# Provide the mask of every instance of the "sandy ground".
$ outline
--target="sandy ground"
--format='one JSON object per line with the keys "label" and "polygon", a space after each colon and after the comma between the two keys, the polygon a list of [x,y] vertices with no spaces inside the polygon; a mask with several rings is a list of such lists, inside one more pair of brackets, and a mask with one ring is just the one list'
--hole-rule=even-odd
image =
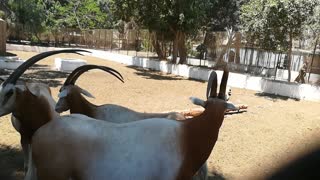
{"label": "sandy ground", "polygon": [[[220,130],[219,138],[211,155],[208,160],[210,172],[215,175],[213,179],[261,179],[282,164],[293,159],[302,152],[310,151],[313,147],[320,146],[320,103],[304,101],[298,101],[281,97],[264,95],[253,91],[233,88],[232,95],[230,100],[236,104],[246,104],[250,107],[247,112],[227,116]],[[85,74],[78,80],[77,84],[92,93],[97,98],[88,100],[96,104],[113,103],[123,105],[138,111],[153,112],[158,112],[174,110],[181,110],[196,107],[189,102],[188,97],[193,96],[205,98],[206,82],[190,80],[179,77],[127,66],[91,57],[64,54],[53,56],[41,62],[31,70],[26,73],[24,77],[46,83],[52,88],[53,96],[57,100],[57,93],[67,74],[51,70],[55,57],[72,57],[84,59],[93,64],[105,65],[117,69],[124,77],[126,83],[122,83],[111,76],[98,70],[91,71]],[[10,121],[10,116],[0,117],[0,179],[22,179],[23,158],[19,142],[19,135],[13,128]],[[13,52],[24,60],[35,54],[30,52]],[[0,75],[11,73],[2,70]]]}

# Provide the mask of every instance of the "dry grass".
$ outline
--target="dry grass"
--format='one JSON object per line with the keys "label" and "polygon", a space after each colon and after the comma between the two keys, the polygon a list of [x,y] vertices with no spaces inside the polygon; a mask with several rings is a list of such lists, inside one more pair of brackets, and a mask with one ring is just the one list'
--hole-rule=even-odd
{"label": "dry grass", "polygon": [[[308,151],[319,144],[320,132],[320,103],[300,101],[273,96],[262,95],[252,91],[240,89],[233,89],[231,101],[237,104],[249,104],[248,112],[227,116],[221,129],[219,139],[208,161],[210,171],[221,175],[220,179],[236,179],[261,178],[283,163],[295,158],[301,152]],[[168,75],[127,66],[91,57],[80,57],[76,55],[57,55],[40,62],[33,70],[27,72],[27,77],[49,84],[52,89],[54,98],[57,98],[58,91],[67,74],[48,70],[53,64],[54,57],[75,57],[85,59],[90,63],[104,65],[117,69],[125,78],[124,84],[109,75],[97,70],[87,73],[79,79],[78,85],[94,94],[97,98],[89,100],[96,104],[113,103],[122,105],[139,111],[156,112],[185,109],[195,107],[187,100],[191,96],[205,98],[206,83],[197,81],[189,80],[176,76]],[[0,117],[0,179],[22,179],[23,158],[21,152],[18,133],[13,129],[8,116]],[[30,52],[12,52],[25,59],[35,54]]]}

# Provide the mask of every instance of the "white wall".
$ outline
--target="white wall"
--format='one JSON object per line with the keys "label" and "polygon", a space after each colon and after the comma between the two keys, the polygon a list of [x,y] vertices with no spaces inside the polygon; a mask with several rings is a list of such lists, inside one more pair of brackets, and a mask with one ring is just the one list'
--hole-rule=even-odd
{"label": "white wall", "polygon": [[0,55],[0,68],[5,69],[15,69],[21,65],[24,61],[20,59],[16,56],[1,57]]}
{"label": "white wall", "polygon": [[[301,84],[289,83],[282,81],[273,80],[267,79],[261,77],[257,77],[245,74],[233,73],[229,73],[228,85],[232,87],[249,89],[266,93],[284,96],[288,97],[293,98],[316,101],[320,101],[320,87],[307,84]],[[150,60],[146,58],[142,58],[129,56],[120,54],[116,54],[100,50],[95,50],[87,49],[93,53],[91,55],[99,58],[124,64],[129,65],[137,66],[147,68],[190,78],[207,81],[210,74],[212,70],[205,68],[196,67],[185,65],[180,65],[167,63],[167,61]],[[7,44],[7,50],[14,50],[33,51],[38,52],[47,51],[43,48],[26,46],[10,45],[9,48]],[[219,82],[222,75],[222,71],[217,71]],[[320,76],[315,76],[316,78]]]}
{"label": "white wall", "polygon": [[[320,87],[307,84],[303,84],[289,83],[281,81],[266,79],[261,77],[257,77],[249,75],[236,73],[229,73],[228,85],[232,87],[249,89],[266,93],[284,96],[292,98],[308,100],[316,101],[320,101]],[[149,60],[145,58],[134,57],[102,51],[96,50],[91,50],[93,56],[128,65],[132,65],[147,68],[177,75],[189,78],[207,81],[210,74],[212,70],[205,68],[196,67],[185,65],[170,64],[166,61]],[[220,82],[222,75],[222,71],[216,71],[218,75],[218,78]],[[294,76],[297,74],[293,74]]]}

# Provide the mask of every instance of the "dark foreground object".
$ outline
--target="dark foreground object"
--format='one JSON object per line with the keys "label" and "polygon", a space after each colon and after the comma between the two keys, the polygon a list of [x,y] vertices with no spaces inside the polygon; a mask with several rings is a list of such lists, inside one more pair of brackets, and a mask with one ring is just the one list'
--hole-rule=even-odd
{"label": "dark foreground object", "polygon": [[300,180],[304,179],[313,180],[320,180],[320,147],[312,152],[296,160],[285,166],[279,170],[267,179],[268,180],[284,180],[288,179],[293,180]]}

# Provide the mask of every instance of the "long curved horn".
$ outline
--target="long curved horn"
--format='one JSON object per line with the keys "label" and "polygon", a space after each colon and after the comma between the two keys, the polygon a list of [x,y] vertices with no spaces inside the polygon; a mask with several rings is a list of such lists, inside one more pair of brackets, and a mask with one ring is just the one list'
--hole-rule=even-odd
{"label": "long curved horn", "polygon": [[81,75],[85,72],[92,69],[100,69],[111,74],[121,81],[122,82],[124,82],[123,79],[122,75],[117,71],[116,70],[109,67],[104,66],[90,65],[89,66],[85,66],[87,67],[81,69],[77,74],[73,76],[70,82],[71,84],[75,84],[76,81],[80,76]]}
{"label": "long curved horn", "polygon": [[87,71],[91,70],[92,69],[100,69],[107,72],[111,74],[124,83],[122,75],[117,71],[111,68],[105,66],[91,65],[84,65],[79,67],[74,70],[73,71],[67,78],[64,84],[64,86],[67,85],[72,84],[74,85],[76,81],[80,76],[82,74]]}
{"label": "long curved horn", "polygon": [[207,90],[206,94],[207,98],[213,98],[217,96],[217,75],[215,71],[212,71],[209,78],[207,88]]}
{"label": "long curved horn", "polygon": [[227,84],[228,79],[229,71],[227,67],[224,68],[223,76],[221,80],[220,86],[220,90],[218,96],[218,98],[223,99],[225,99],[225,96]]}
{"label": "long curved horn", "polygon": [[7,80],[3,82],[3,86],[4,86],[9,83],[15,84],[19,77],[31,66],[37,62],[49,56],[62,53],[73,53],[80,54],[77,52],[86,52],[90,53],[90,51],[79,49],[65,49],[63,50],[50,51],[42,53],[41,53],[30,58],[22,64],[10,75]]}

